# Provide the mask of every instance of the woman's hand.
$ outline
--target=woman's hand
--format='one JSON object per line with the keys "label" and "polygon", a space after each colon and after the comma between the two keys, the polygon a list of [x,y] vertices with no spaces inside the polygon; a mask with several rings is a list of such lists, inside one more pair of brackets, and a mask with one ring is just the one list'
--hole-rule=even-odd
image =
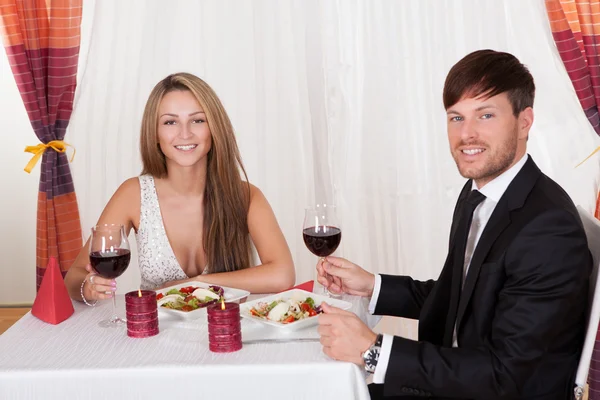
{"label": "woman's hand", "polygon": [[86,270],[88,273],[85,278],[85,283],[83,287],[83,293],[86,301],[90,301],[103,300],[112,298],[116,290],[116,281],[113,279],[106,279],[95,273],[90,264],[86,264]]}

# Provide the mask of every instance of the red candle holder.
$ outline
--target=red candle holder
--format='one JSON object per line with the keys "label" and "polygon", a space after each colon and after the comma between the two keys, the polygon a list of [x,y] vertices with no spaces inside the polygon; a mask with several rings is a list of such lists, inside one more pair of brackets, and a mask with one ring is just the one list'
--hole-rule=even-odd
{"label": "red candle holder", "polygon": [[241,325],[239,321],[237,323],[222,325],[224,324],[216,324],[212,323],[209,327],[209,335],[222,335],[235,334],[241,332]]}
{"label": "red candle holder", "polygon": [[157,305],[156,292],[149,290],[140,290],[130,292],[125,295],[126,314],[127,322],[127,336],[135,338],[140,338],[153,336],[159,333]]}
{"label": "red candle holder", "polygon": [[149,312],[139,313],[133,312],[126,312],[126,317],[127,321],[137,322],[144,321],[152,320],[157,318],[158,316],[158,312],[156,309],[155,311]]}
{"label": "red candle holder", "polygon": [[242,344],[239,304],[235,303],[230,303],[219,302],[208,307],[207,311],[209,342],[209,349],[214,352],[232,352],[242,349]]}
{"label": "red candle holder", "polygon": [[[223,325],[233,325],[237,323],[238,323],[239,325],[240,321],[238,316],[229,317],[225,318],[218,318],[216,319],[209,314],[207,318],[210,327],[210,324]],[[220,304],[219,302],[219,306],[220,308]]]}
{"label": "red candle holder", "polygon": [[139,314],[150,313],[156,310],[157,310],[157,308],[156,304],[152,305],[151,303],[136,305],[138,304],[127,304],[126,302],[126,312],[133,314]]}

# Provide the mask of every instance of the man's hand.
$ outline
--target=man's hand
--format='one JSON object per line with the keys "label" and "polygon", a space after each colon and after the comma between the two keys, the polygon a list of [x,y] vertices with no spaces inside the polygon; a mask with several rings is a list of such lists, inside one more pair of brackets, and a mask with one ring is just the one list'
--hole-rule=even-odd
{"label": "man's hand", "polygon": [[321,337],[320,341],[323,346],[323,352],[333,359],[343,361],[351,362],[360,366],[364,365],[362,354],[376,341],[377,335],[372,331],[353,313],[323,303],[322,306],[324,313],[319,316],[319,324],[318,331]]}
{"label": "man's hand", "polygon": [[365,297],[371,297],[375,283],[375,276],[358,266],[342,258],[334,257],[330,256],[320,260],[317,265],[317,279],[320,284],[327,288],[330,292],[335,294],[344,293]]}

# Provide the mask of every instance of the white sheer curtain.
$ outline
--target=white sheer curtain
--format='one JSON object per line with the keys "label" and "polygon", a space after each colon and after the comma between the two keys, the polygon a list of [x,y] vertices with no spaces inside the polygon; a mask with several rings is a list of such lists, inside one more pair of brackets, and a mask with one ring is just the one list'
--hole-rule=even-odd
{"label": "white sheer curtain", "polygon": [[529,66],[537,82],[536,120],[529,144],[529,152],[544,171],[563,185],[575,200],[589,208],[593,208],[598,164],[597,159],[575,170],[574,166],[594,147],[595,135],[585,119],[556,52],[549,32],[542,1],[381,1],[327,2],[322,11],[328,26],[322,38],[326,51],[326,65],[331,168],[336,197],[342,211],[344,224],[343,254],[374,271],[407,274],[425,279],[437,276],[445,259],[450,219],[458,193],[464,181],[459,175],[449,154],[441,96],[445,75],[452,65],[470,51],[486,47],[511,52]]}
{"label": "white sheer curtain", "polygon": [[[304,207],[316,201],[337,202],[343,227],[343,241],[338,253],[376,272],[410,274],[423,279],[437,277],[445,257],[451,214],[462,182],[448,151],[441,94],[446,73],[453,64],[470,51],[485,47],[512,52],[529,66],[537,82],[536,120],[528,148],[541,168],[565,187],[575,200],[591,210],[596,190],[597,159],[573,169],[595,145],[595,136],[581,110],[552,42],[542,1],[364,1],[201,1],[195,2],[127,1],[110,0],[85,3],[89,42],[69,137],[78,150],[78,163],[73,167],[85,228],[93,225],[110,195],[123,180],[140,172],[138,145],[140,118],[146,98],[153,85],[169,73],[186,70],[198,75],[214,87],[231,115],[250,180],[263,190],[272,205],[294,255],[299,283],[313,277],[315,259],[303,246],[301,234]],[[127,284],[137,286],[137,277],[132,275]]]}
{"label": "white sheer curtain", "polygon": [[[576,202],[592,211],[597,187],[598,161],[595,157],[577,169],[573,169],[599,142],[584,116],[553,43],[542,0],[515,1],[479,0],[330,0],[232,1],[86,0],[84,5],[83,40],[79,85],[68,140],[78,149],[73,171],[84,232],[95,223],[106,202],[122,181],[141,172],[138,147],[139,129],[144,103],[153,85],[169,73],[187,70],[205,79],[219,94],[233,121],[250,180],[264,191],[274,210],[294,255],[299,283],[314,277],[315,257],[304,247],[301,236],[304,207],[316,201],[337,202],[344,232],[339,254],[375,272],[409,274],[422,279],[437,277],[445,257],[452,209],[464,180],[459,175],[449,153],[441,96],[444,79],[450,67],[470,51],[486,47],[511,52],[529,66],[537,83],[536,117],[528,148],[540,168],[562,185]],[[136,262],[120,281],[120,291],[138,286]]]}

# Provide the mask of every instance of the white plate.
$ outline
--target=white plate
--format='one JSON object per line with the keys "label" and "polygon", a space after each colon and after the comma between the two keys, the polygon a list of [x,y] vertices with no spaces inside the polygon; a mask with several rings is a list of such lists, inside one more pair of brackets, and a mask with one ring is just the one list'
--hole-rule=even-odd
{"label": "white plate", "polygon": [[[184,311],[171,309],[160,306],[158,308],[160,314],[186,320],[196,319],[203,316],[206,316],[206,307],[201,308],[191,311],[186,312]],[[240,303],[244,302],[250,293],[249,291],[217,285],[224,289],[224,297],[226,302],[231,302]],[[169,290],[192,286],[198,288],[208,288],[211,284],[200,282],[189,282],[187,283],[179,284],[155,291],[157,294],[161,293],[165,295]]]}
{"label": "white plate", "polygon": [[292,289],[285,292],[250,301],[240,305],[240,310],[241,316],[266,325],[272,326],[284,331],[294,331],[316,325],[318,320],[318,315],[290,323],[285,324],[280,322],[276,322],[251,315],[250,309],[261,302],[269,303],[276,300],[286,300],[291,299],[304,300],[310,296],[314,301],[316,307],[324,302],[330,305],[346,310],[352,307],[351,303],[341,300],[328,297],[299,289]]}

